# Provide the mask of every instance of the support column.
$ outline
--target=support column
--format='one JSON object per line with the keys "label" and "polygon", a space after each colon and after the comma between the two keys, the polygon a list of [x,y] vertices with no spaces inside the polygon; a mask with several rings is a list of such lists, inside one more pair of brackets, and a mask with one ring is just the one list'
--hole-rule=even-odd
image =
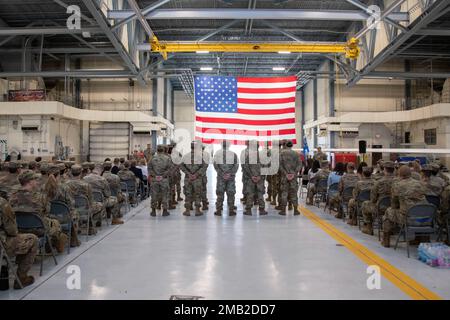
{"label": "support column", "polygon": [[[333,61],[329,61],[330,76],[329,79],[329,114],[330,118],[335,116],[335,65]],[[335,131],[329,131],[329,147],[331,148],[335,148]]]}
{"label": "support column", "polygon": [[[318,118],[318,108],[317,89],[317,78],[314,78],[313,81],[313,119],[315,122]],[[318,142],[318,137],[317,139],[318,131],[318,126],[314,127],[313,138],[313,144],[314,144],[313,148],[317,148]]]}
{"label": "support column", "polygon": [[[157,116],[158,115],[157,108],[157,83],[157,79],[153,79],[152,82],[152,114],[153,116]],[[152,150],[156,150],[157,142],[157,132],[156,130],[152,130],[151,135]]]}
{"label": "support column", "polygon": [[[169,81],[168,79],[164,79],[163,85],[164,83],[163,94],[163,115],[165,119],[167,119],[168,103],[168,98],[167,93],[168,95],[167,88],[168,88],[167,81]],[[167,137],[165,137],[164,140],[164,144],[167,144]]]}
{"label": "support column", "polygon": [[[412,94],[412,81],[411,79],[407,79],[406,81],[405,79],[405,109],[407,110],[411,110],[412,106],[411,100]],[[411,70],[411,65],[409,60],[405,60],[405,72],[410,72]]]}
{"label": "support column", "polygon": [[302,148],[305,134],[304,132],[305,118],[305,94],[304,85],[301,90],[301,106],[300,104],[301,112],[301,119],[300,123],[301,123],[300,135],[300,139],[301,139],[299,144]]}

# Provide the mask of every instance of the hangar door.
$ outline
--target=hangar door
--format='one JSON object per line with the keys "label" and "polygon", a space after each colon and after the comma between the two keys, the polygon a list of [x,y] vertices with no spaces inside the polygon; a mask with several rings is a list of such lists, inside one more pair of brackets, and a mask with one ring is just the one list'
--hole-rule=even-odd
{"label": "hangar door", "polygon": [[90,161],[101,162],[106,158],[111,158],[111,160],[116,157],[120,158],[121,157],[127,158],[129,153],[130,137],[130,123],[110,123],[107,122],[103,123],[90,123],[89,138]]}

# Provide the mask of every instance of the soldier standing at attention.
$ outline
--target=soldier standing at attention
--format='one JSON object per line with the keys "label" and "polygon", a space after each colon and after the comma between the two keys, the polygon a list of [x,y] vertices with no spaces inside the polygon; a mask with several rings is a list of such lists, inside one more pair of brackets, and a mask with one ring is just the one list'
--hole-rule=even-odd
{"label": "soldier standing at attention", "polygon": [[[384,168],[384,172],[380,179],[376,180],[370,194],[370,200],[363,202],[361,212],[362,210],[363,221],[362,232],[373,236],[373,220],[377,213],[379,207],[379,203],[382,198],[387,197],[391,197],[392,186],[394,179],[394,173],[395,167],[393,161],[387,161],[383,163]],[[382,216],[384,214],[384,210],[383,212],[378,212],[378,215]]]}
{"label": "soldier standing at attention", "polygon": [[292,204],[294,212],[294,215],[299,215],[300,213],[298,209],[298,175],[301,169],[302,165],[299,154],[292,150],[293,145],[292,141],[287,141],[284,148],[280,154],[280,173],[281,191],[282,189],[281,198],[281,209],[279,213],[281,215],[286,215],[286,208],[288,200]]}
{"label": "soldier standing at attention", "polygon": [[382,245],[385,247],[390,247],[390,237],[392,230],[395,225],[402,225],[405,221],[407,211],[414,205],[427,203],[425,196],[425,189],[420,181],[416,180],[411,177],[411,169],[407,166],[401,166],[399,169],[399,180],[394,183],[392,187],[392,195],[391,206],[387,209],[385,214],[383,217],[383,234]]}
{"label": "soldier standing at attention", "polygon": [[[4,199],[0,197],[0,240],[4,246],[9,256],[16,256],[16,263],[18,266],[17,271],[17,275],[23,287],[29,286],[34,283],[34,277],[27,275],[32,266],[38,251],[38,239],[36,235],[28,233],[19,233],[17,227],[15,214],[8,202]],[[19,289],[21,288],[17,280],[14,282],[14,289]]]}
{"label": "soldier standing at attention", "polygon": [[318,160],[319,162],[327,160],[327,156],[324,152],[323,154],[321,147],[317,147],[317,152],[314,154],[313,158],[314,160]]}
{"label": "soldier standing at attention", "polygon": [[245,187],[247,183],[247,178],[243,173],[243,167],[247,162],[248,164],[249,144],[249,140],[245,141],[245,149],[242,150],[240,156],[240,161],[242,174],[241,181],[242,179],[243,191],[242,189],[243,197],[239,200],[245,204],[247,201],[247,196],[246,191],[247,191]]}
{"label": "soldier standing at attention", "polygon": [[265,194],[264,181],[265,183],[264,177],[261,172],[263,167],[261,163],[260,156],[258,150],[258,142],[253,140],[249,142],[248,154],[247,161],[242,164],[242,173],[245,177],[246,183],[243,187],[246,191],[247,197],[245,205],[245,209],[244,215],[252,215],[251,209],[252,209],[254,202],[255,198],[259,206],[259,215],[267,215],[267,211],[265,211],[264,192]]}
{"label": "soldier standing at attention", "polygon": [[[215,215],[221,216],[223,209],[224,195],[226,191],[229,216],[235,216],[236,214],[234,207],[236,189],[235,182],[235,175],[239,167],[239,162],[237,154],[229,150],[230,142],[225,140],[222,144],[222,148],[215,153],[214,158],[214,167],[217,173],[217,178],[216,193],[217,197],[216,204],[216,210]],[[248,199],[251,200],[253,203],[253,199]]]}
{"label": "soldier standing at attention", "polygon": [[205,174],[207,166],[203,157],[203,153],[199,145],[192,141],[191,146],[191,151],[183,156],[180,168],[185,174],[184,184],[185,204],[185,210],[183,213],[184,216],[190,216],[190,210],[192,210],[194,203],[195,207],[195,216],[199,216],[204,215],[200,209],[203,189],[202,182],[203,182],[202,177]]}
{"label": "soldier standing at attention", "polygon": [[147,148],[145,149],[143,153],[146,160],[148,162],[150,161],[153,153],[152,152],[151,145],[149,144],[147,144]]}
{"label": "soldier standing at attention", "polygon": [[156,155],[149,161],[148,166],[149,181],[151,181],[152,186],[151,195],[152,193],[151,204],[151,216],[156,216],[156,208],[158,207],[158,203],[161,203],[163,211],[161,216],[168,216],[169,214],[168,210],[169,204],[169,178],[171,166],[171,161],[169,157],[165,153],[165,149],[163,145],[158,145]]}
{"label": "soldier standing at attention", "polygon": [[357,226],[357,200],[361,192],[367,190],[371,190],[374,184],[374,180],[371,178],[372,172],[372,167],[363,167],[362,179],[357,182],[353,191],[353,198],[349,200],[348,207],[349,217],[348,224],[353,226]]}
{"label": "soldier standing at attention", "polygon": [[[261,154],[264,154],[265,159],[267,159],[263,165],[263,167],[267,169],[268,171],[271,166],[270,160],[271,158],[271,151],[269,148],[268,140],[264,143],[264,147],[261,151]],[[265,201],[271,202],[272,198],[272,183],[271,179],[272,175],[266,175],[265,179],[267,182],[267,197]]]}
{"label": "soldier standing at attention", "polygon": [[202,154],[204,161],[204,169],[202,175],[202,193],[201,197],[202,201],[202,206],[203,204],[202,210],[208,210],[209,200],[208,202],[207,193],[207,184],[208,180],[207,175],[207,170],[210,163],[210,156],[209,152],[205,151],[205,145],[202,144]]}

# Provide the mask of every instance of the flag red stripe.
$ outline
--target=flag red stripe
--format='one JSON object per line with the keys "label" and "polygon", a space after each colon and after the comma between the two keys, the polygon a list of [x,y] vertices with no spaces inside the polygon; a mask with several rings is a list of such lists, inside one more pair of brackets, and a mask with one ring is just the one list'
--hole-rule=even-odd
{"label": "flag red stripe", "polygon": [[[200,138],[195,139],[202,142],[202,143],[209,144],[219,144],[224,140],[222,139],[214,139]],[[229,141],[234,145],[245,145],[247,142],[247,140],[240,140],[226,139]],[[296,139],[292,139],[293,144],[297,144],[297,140]],[[260,140],[259,144],[262,145],[266,142]],[[269,146],[273,145],[271,141],[268,141]]]}
{"label": "flag red stripe", "polygon": [[284,119],[268,120],[252,120],[238,119],[222,118],[218,118],[204,117],[196,116],[196,121],[206,122],[217,123],[240,124],[249,125],[273,125],[286,124],[295,123],[295,119],[293,118]]}
{"label": "flag red stripe", "polygon": [[259,93],[263,94],[278,93],[287,93],[296,91],[296,87],[276,88],[244,88],[240,87],[236,89],[238,93]]}
{"label": "flag red stripe", "polygon": [[238,103],[253,104],[271,104],[295,102],[296,98],[294,97],[285,98],[271,99],[254,99],[240,98],[238,97],[237,101]]}
{"label": "flag red stripe", "polygon": [[270,78],[264,77],[237,77],[238,84],[239,82],[254,83],[271,83],[288,82],[297,81],[297,77],[295,76],[292,76],[288,77],[268,77]]}
{"label": "flag red stripe", "polygon": [[288,135],[297,133],[295,129],[268,130],[269,131],[259,130],[261,131],[251,130],[241,130],[225,129],[196,127],[196,132],[207,133],[205,132],[220,134],[240,135],[261,136],[284,135]]}
{"label": "flag red stripe", "polygon": [[295,113],[295,108],[274,109],[265,109],[267,110],[261,109],[256,110],[252,109],[242,109],[238,108],[238,113],[242,114],[257,115],[274,115],[278,114]]}

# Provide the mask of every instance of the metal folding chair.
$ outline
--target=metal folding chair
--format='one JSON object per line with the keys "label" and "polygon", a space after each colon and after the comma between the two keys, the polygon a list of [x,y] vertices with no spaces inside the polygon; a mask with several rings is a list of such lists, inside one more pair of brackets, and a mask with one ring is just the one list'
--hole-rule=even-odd
{"label": "metal folding chair", "polygon": [[137,188],[136,184],[136,180],[127,180],[123,182],[125,182],[127,186],[128,194],[133,197],[134,200],[135,198],[135,202],[136,206],[138,203]]}
{"label": "metal folding chair", "polygon": [[368,190],[362,190],[359,194],[356,200],[356,206],[357,204],[356,210],[359,230],[361,227],[361,222],[363,218],[361,208],[362,210],[362,205],[364,201],[366,201],[370,200],[370,189],[366,189]]}
{"label": "metal folding chair", "polygon": [[74,197],[75,203],[75,208],[79,214],[80,222],[80,226],[85,223],[86,225],[86,241],[87,241],[89,237],[90,217],[90,210],[88,198],[82,195],[77,195]]}
{"label": "metal folding chair", "polygon": [[397,249],[400,238],[403,235],[407,248],[407,253],[408,259],[410,256],[409,243],[408,239],[412,236],[421,235],[431,235],[435,233],[435,216],[437,209],[434,205],[430,204],[420,204],[412,207],[408,210],[405,219],[405,223],[401,227],[394,249]]}
{"label": "metal folding chair", "polygon": [[382,218],[387,208],[389,208],[391,204],[391,198],[390,196],[386,196],[381,198],[378,202],[377,208],[376,215],[377,216],[373,217],[374,225],[378,230],[378,238],[379,242],[381,240],[382,222]]}
{"label": "metal folding chair", "polygon": [[324,210],[325,213],[326,211],[327,205],[329,208],[329,212],[331,213],[330,198],[331,198],[336,195],[339,191],[338,192],[339,183],[332,183],[328,188]]}
{"label": "metal folding chair", "polygon": [[435,195],[427,195],[425,196],[428,203],[432,204],[438,208],[440,207],[440,197]]}
{"label": "metal folding chair", "polygon": [[63,232],[68,235],[68,240],[67,253],[70,254],[71,233],[73,224],[69,207],[62,201],[50,201],[50,217],[57,219],[60,223]]}
{"label": "metal folding chair", "polygon": [[[5,257],[6,262],[9,273],[10,274],[12,273],[14,277],[14,280],[16,280],[21,288],[23,288],[23,286],[19,278],[17,273],[17,269],[11,258],[7,253],[5,244],[0,240],[0,269],[3,264],[3,260]],[[8,274],[8,282],[10,278]]]}
{"label": "metal folding chair", "polygon": [[308,175],[302,175],[300,179],[300,185],[299,183],[300,189],[300,198],[303,199],[303,194],[306,193],[307,193],[307,185],[309,180]]}
{"label": "metal folding chair", "polygon": [[126,207],[127,212],[131,211],[130,210],[129,196],[127,184],[124,182],[122,182],[120,183],[121,187],[121,192],[124,194]]}
{"label": "metal folding chair", "polygon": [[319,209],[320,207],[320,203],[322,202],[326,202],[327,192],[327,179],[319,179],[316,183],[316,194],[314,195],[313,202]]}
{"label": "metal folding chair", "polygon": [[25,212],[16,211],[16,221],[18,229],[21,233],[32,233],[36,235],[39,239],[39,252],[41,257],[40,268],[40,274],[42,277],[43,267],[43,263],[45,252],[46,245],[50,246],[51,253],[56,266],[58,263],[56,258],[54,249],[51,243],[51,240],[46,230],[44,223],[42,219],[39,215],[35,213]]}
{"label": "metal folding chair", "polygon": [[104,213],[102,216],[102,220],[104,218],[106,221],[107,225],[109,225],[109,222],[106,211],[105,202],[104,204],[105,199],[102,192],[95,190],[92,191],[93,201],[99,203],[100,203],[103,205],[103,209]]}
{"label": "metal folding chair", "polygon": [[[354,187],[348,187],[344,188],[341,198],[340,208],[338,209],[342,210],[343,220],[344,222],[348,213],[348,204],[349,200],[353,197],[353,191]],[[345,211],[344,209],[345,207]]]}

